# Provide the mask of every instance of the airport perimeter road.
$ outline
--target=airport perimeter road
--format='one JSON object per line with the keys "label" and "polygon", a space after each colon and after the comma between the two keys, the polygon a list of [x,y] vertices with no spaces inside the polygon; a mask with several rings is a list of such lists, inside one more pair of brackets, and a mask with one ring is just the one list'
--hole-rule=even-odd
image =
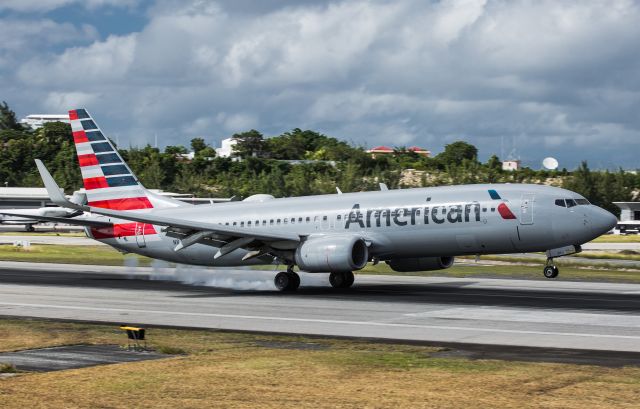
{"label": "airport perimeter road", "polygon": [[[39,265],[30,263],[0,262],[0,315],[176,326],[390,339],[401,340],[509,345],[640,352],[640,285],[554,281],[434,278],[357,275],[355,287],[349,290],[335,290],[327,286],[327,275],[302,275],[302,286],[297,293],[280,293],[272,290],[273,272],[243,270],[163,269],[59,265]],[[190,285],[167,281],[169,278],[218,286]],[[241,291],[222,287],[246,289]]]}

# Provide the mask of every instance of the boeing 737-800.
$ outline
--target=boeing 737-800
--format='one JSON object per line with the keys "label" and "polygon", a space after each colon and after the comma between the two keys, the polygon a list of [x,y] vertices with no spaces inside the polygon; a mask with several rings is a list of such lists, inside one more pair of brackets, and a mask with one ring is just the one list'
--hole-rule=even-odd
{"label": "boeing 737-800", "polygon": [[[286,198],[275,198],[266,194],[251,196],[244,201],[194,206],[154,194],[145,189],[85,109],[68,111],[87,198],[87,204],[77,204],[67,200],[43,164],[37,160],[38,168],[53,202],[60,206],[89,213],[89,217],[62,220],[83,225],[88,236],[120,250],[172,262],[210,266],[236,266],[266,264],[282,264],[288,266],[287,271],[278,273],[273,281],[279,290],[296,290],[301,282],[295,267],[303,271],[330,273],[330,285],[339,288],[350,287],[354,281],[353,271],[361,269],[369,262],[387,262],[394,271],[405,272],[444,269],[452,265],[455,256],[503,253],[547,252],[548,261],[543,274],[549,278],[557,277],[558,269],[552,263],[553,258],[581,251],[579,246],[603,234],[616,225],[616,217],[591,203],[579,194],[560,188],[529,184],[485,184],[390,190],[381,185],[380,191]],[[54,217],[43,217],[42,220],[61,221]]]}

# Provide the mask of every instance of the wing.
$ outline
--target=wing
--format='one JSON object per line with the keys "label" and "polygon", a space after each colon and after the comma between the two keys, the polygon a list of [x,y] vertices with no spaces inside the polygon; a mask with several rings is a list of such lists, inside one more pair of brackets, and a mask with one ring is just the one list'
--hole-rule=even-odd
{"label": "wing", "polygon": [[298,235],[291,233],[262,229],[258,231],[247,229],[232,227],[225,225],[181,218],[173,218],[156,214],[152,211],[145,213],[113,210],[82,205],[70,202],[64,195],[44,165],[40,160],[36,160],[36,164],[52,201],[59,206],[115,218],[167,227],[166,233],[175,237],[181,237],[183,241],[174,249],[177,251],[206,239],[212,239],[217,242],[215,246],[222,246],[215,258],[222,256],[238,248],[259,248],[263,246],[279,249],[289,249],[296,245],[301,239]]}

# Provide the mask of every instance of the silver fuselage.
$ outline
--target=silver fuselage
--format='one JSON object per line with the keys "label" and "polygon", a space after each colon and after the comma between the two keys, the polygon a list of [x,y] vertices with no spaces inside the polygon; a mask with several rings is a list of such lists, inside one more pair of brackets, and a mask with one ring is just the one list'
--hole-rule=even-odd
{"label": "silver fuselage", "polygon": [[[587,204],[570,207],[559,206],[554,202],[559,199],[583,199],[579,194],[563,189],[541,185],[521,184],[484,184],[364,192],[276,199],[261,201],[235,202],[155,210],[157,215],[232,226],[252,231],[290,232],[305,238],[321,235],[356,235],[370,243],[369,256],[380,259],[502,253],[535,252],[585,243],[610,230],[616,224],[616,218],[610,213],[596,206]],[[243,261],[246,250],[238,249],[217,259],[213,257],[218,249],[210,245],[196,244],[178,252],[174,250],[179,240],[167,236],[161,227],[155,227],[158,234],[146,235],[143,228],[136,236],[103,239],[99,240],[118,249],[172,262],[216,266],[234,266],[279,262],[269,255]],[[505,218],[498,208],[502,202],[507,209],[516,218]],[[500,198],[492,197],[489,191],[494,191]],[[107,221],[118,221],[104,216]]]}

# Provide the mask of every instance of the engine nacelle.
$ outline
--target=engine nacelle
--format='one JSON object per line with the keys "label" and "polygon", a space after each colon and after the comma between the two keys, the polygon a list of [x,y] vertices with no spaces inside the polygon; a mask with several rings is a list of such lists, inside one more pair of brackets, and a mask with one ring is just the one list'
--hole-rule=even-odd
{"label": "engine nacelle", "polygon": [[368,261],[368,249],[363,239],[351,236],[323,236],[321,237],[312,237],[300,244],[296,250],[295,255],[295,262],[301,269],[310,272],[344,272],[358,270],[364,267]]}
{"label": "engine nacelle", "polygon": [[387,262],[392,269],[397,272],[413,272],[446,269],[452,266],[454,262],[454,257],[422,257],[420,258],[412,258],[392,259]]}

